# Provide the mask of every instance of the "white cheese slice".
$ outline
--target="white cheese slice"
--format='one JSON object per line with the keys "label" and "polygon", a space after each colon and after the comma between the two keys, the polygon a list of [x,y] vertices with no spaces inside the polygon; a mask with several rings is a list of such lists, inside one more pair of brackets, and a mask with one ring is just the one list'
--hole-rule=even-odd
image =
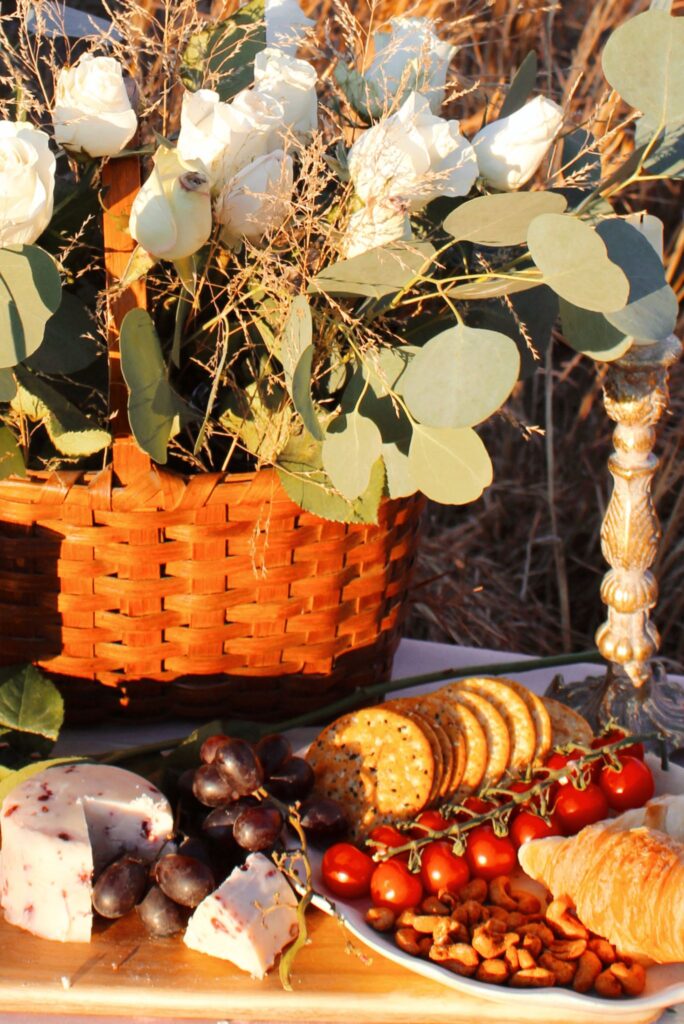
{"label": "white cheese slice", "polygon": [[6,796],[0,810],[0,899],[7,921],[42,937],[63,941],[89,942],[92,925],[91,897],[93,874],[126,851],[151,862],[174,829],[170,804],[158,789],[141,777],[115,766],[80,764],[54,766],[25,780]]}
{"label": "white cheese slice", "polygon": [[278,954],[296,937],[298,930],[295,895],[284,876],[267,857],[259,853],[248,855],[244,865],[235,869],[216,891],[203,900],[190,918],[184,938],[185,944],[197,951],[230,961],[256,978],[262,978],[274,962]]}

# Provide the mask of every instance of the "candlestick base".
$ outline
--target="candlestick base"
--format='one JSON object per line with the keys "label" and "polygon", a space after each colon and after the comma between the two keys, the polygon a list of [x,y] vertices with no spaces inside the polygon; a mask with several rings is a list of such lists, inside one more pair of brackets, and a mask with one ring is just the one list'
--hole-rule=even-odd
{"label": "candlestick base", "polygon": [[[652,670],[651,678],[642,686],[636,687],[623,669],[611,666],[604,675],[589,677],[581,681],[565,682],[562,676],[556,676],[548,689],[548,695],[570,706],[582,714],[595,729],[599,729],[612,719],[631,731],[640,733],[657,732],[665,736],[671,749],[684,748],[684,688],[678,683],[668,679],[663,664],[653,660],[650,666]],[[648,745],[657,750],[657,740]]]}

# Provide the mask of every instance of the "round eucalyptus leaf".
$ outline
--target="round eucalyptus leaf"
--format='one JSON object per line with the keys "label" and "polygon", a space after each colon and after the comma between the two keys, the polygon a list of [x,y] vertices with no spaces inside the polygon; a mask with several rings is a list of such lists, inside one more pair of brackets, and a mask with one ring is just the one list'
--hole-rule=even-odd
{"label": "round eucalyptus leaf", "polygon": [[609,312],[624,308],[629,298],[629,282],[625,274],[609,257],[605,243],[591,225],[570,216],[555,214],[543,214],[530,223],[527,240],[531,256],[543,275],[545,284],[552,288],[559,296],[580,307],[598,312]]}
{"label": "round eucalyptus leaf", "polygon": [[664,10],[650,9],[623,23],[612,33],[604,49],[602,60],[604,74],[610,84],[626,102],[663,125],[684,115],[684,19],[673,16]]}
{"label": "round eucalyptus leaf", "polygon": [[603,314],[583,309],[560,299],[560,312],[563,335],[566,341],[573,349],[598,361],[609,362],[616,360],[626,353],[632,344],[632,338],[626,336],[609,322]]}
{"label": "round eucalyptus leaf", "polygon": [[441,333],[428,342],[418,351],[401,379],[400,390],[413,417],[421,423],[434,427],[458,428],[472,426],[484,420],[500,407],[509,395],[519,376],[520,356],[515,342],[505,335],[494,331],[461,325]]}
{"label": "round eucalyptus leaf", "polygon": [[0,249],[0,368],[12,367],[25,360],[37,350],[43,341],[46,323],[59,307],[61,299],[61,281],[58,269],[52,257],[39,247],[32,245],[21,245]]}
{"label": "round eucalyptus leaf", "polygon": [[525,243],[528,227],[533,219],[544,213],[561,213],[566,209],[567,201],[561,194],[552,192],[527,192],[523,191],[488,195],[475,198],[459,206],[444,220],[444,229],[457,240],[477,243],[488,246],[510,246]]}
{"label": "round eucalyptus leaf", "polygon": [[457,429],[427,427],[421,424],[415,424],[409,454],[409,470],[418,489],[430,499],[443,504],[465,504],[476,500],[493,480],[493,471],[491,461],[484,444],[474,430],[469,428]]}
{"label": "round eucalyptus leaf", "polygon": [[379,429],[373,421],[357,412],[353,412],[337,417],[329,427],[322,445],[322,454],[323,466],[334,486],[347,500],[354,500],[366,491],[370,481],[372,468],[381,454],[382,439]]}
{"label": "round eucalyptus leaf", "polygon": [[386,472],[388,492],[391,498],[408,497],[417,491],[417,485],[411,474],[408,456],[395,443],[387,443],[382,445],[382,455]]}

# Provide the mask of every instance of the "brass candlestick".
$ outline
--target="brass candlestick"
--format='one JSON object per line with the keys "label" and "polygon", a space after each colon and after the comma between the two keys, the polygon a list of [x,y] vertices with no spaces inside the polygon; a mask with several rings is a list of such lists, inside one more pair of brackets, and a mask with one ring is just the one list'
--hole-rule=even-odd
{"label": "brass candlestick", "polygon": [[667,679],[663,666],[651,660],[659,648],[659,633],[650,616],[657,599],[658,584],[650,569],[657,554],[661,531],[652,498],[652,481],[660,460],[653,454],[657,424],[668,405],[668,370],[680,357],[682,346],[673,334],[667,339],[655,342],[635,341],[627,354],[609,365],[604,387],[604,404],[608,415],[616,424],[613,436],[614,450],[607,463],[615,485],[601,528],[602,551],[611,568],[602,580],[601,596],[608,609],[607,619],[596,632],[597,645],[609,664],[606,675],[591,677],[581,682],[567,683],[557,676],[548,692],[583,713],[595,727],[614,718],[635,732],[660,731],[677,747],[684,746],[684,688]]}

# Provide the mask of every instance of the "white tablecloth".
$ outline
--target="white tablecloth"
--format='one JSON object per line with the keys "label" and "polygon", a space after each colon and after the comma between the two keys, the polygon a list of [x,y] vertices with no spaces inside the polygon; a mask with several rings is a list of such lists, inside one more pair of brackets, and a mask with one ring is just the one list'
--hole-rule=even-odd
{"label": "white tablecloth", "polygon": [[[55,751],[55,757],[64,754],[94,754],[117,748],[165,740],[185,735],[195,727],[196,722],[175,720],[155,724],[126,722],[103,725],[92,728],[65,730]],[[497,662],[524,660],[523,655],[403,639],[394,662],[392,679],[402,679],[444,669],[491,664]],[[558,669],[544,669],[516,675],[521,677],[527,686],[542,694],[555,674],[561,672],[567,680],[579,680],[598,672],[597,665],[578,664]],[[0,1006],[0,1024],[83,1024],[87,1018],[44,1015],[3,1014]],[[657,1024],[684,1024],[684,1003],[662,1014]],[[159,1018],[127,1018],[128,1024],[159,1024]],[[91,1018],[93,1024],[122,1024],[121,1018]],[[404,689],[403,694],[414,692]],[[308,734],[303,730],[302,739]],[[175,1020],[172,1024],[184,1024]]]}

